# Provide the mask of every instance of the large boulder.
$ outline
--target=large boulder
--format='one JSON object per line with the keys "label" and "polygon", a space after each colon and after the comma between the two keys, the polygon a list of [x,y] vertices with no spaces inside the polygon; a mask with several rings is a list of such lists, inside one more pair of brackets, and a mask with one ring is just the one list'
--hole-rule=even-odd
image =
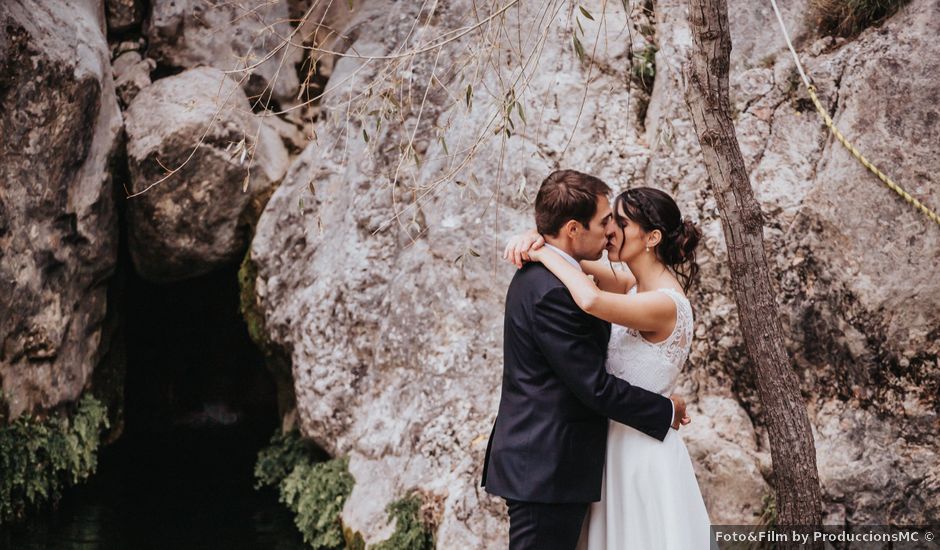
{"label": "large boulder", "polygon": [[264,120],[251,112],[248,100],[237,84],[220,70],[206,67],[194,69],[156,81],[136,96],[126,112],[127,153],[131,185],[128,203],[128,230],[132,260],[143,277],[156,282],[167,282],[197,276],[240,257],[246,247],[251,224],[261,207],[252,200],[263,201],[284,175],[288,160],[286,151],[278,135]]}
{"label": "large boulder", "polygon": [[[460,71],[479,36],[472,34],[418,56],[395,57],[388,72],[375,60],[345,58],[337,62],[316,130],[320,141],[302,152],[260,219],[250,252],[258,268],[255,288],[269,338],[291,356],[300,428],[330,453],[348,456],[357,483],[343,511],[343,522],[373,543],[387,535],[386,504],[415,488],[440,507],[439,548],[505,547],[505,506],[478,487],[484,447],[496,410],[500,380],[503,298],[513,269],[496,259],[506,236],[532,226],[531,201],[540,182],[553,168],[570,167],[597,174],[616,187],[648,184],[667,190],[706,233],[700,253],[703,280],[691,295],[696,314],[696,341],[679,389],[690,398],[696,419],[684,432],[713,523],[754,523],[768,508],[773,473],[763,412],[739,330],[720,221],[684,100],[681,70],[691,43],[683,0],[656,1],[656,78],[645,120],[637,120],[629,83],[629,50],[621,30],[630,22],[620,10],[607,11],[605,25],[581,16],[583,50],[597,57],[593,68],[571,49],[574,20],[543,18],[543,8],[524,4],[506,13],[505,26],[533,31],[493,52],[486,72]],[[737,130],[758,198],[767,215],[766,239],[791,353],[801,379],[816,437],[828,522],[851,524],[937,521],[937,400],[940,280],[930,276],[939,251],[937,231],[885,189],[832,140],[799,87],[782,39],[772,42],[774,14],[732,1],[734,54],[733,92]],[[896,177],[934,205],[940,202],[933,176],[940,169],[927,144],[937,141],[937,108],[926,75],[936,75],[937,0],[915,0],[884,25],[844,44],[800,31],[806,64],[837,120]],[[366,7],[345,31],[360,56],[392,55],[410,31],[419,8],[379,1]],[[410,43],[427,45],[457,26],[468,6],[457,1],[425,14]],[[874,75],[884,58],[904,74],[900,87]],[[871,245],[873,238],[895,245],[885,256]],[[582,4],[600,20],[601,1]],[[537,62],[519,58],[538,44]],[[799,9],[787,9],[786,20],[797,25]]]}
{"label": "large boulder", "polygon": [[265,93],[265,100],[272,97],[280,101],[289,101],[297,95],[299,82],[296,64],[303,60],[302,50],[295,46],[280,46],[290,38],[295,45],[300,43],[299,37],[292,35],[288,0],[252,0],[237,2],[219,2],[212,0],[154,0],[151,4],[151,13],[145,28],[148,45],[147,55],[162,65],[170,67],[189,68],[206,65],[227,71],[238,71],[231,74],[252,97]]}
{"label": "large boulder", "polygon": [[86,385],[102,353],[102,323],[105,316],[107,281],[114,268],[117,254],[117,220],[108,165],[123,123],[114,92],[101,2],[75,2],[11,0],[0,3],[0,136],[0,280],[0,417],[5,407],[10,419],[76,399]]}

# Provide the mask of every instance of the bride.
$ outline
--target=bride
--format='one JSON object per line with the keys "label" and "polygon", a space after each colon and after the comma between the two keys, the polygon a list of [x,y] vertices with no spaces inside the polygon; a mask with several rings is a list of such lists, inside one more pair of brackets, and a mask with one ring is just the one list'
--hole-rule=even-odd
{"label": "bride", "polygon": [[[520,267],[524,261],[539,261],[565,284],[580,309],[612,324],[606,368],[609,373],[648,390],[667,396],[675,389],[677,378],[690,350],[693,331],[693,311],[685,294],[698,274],[694,253],[702,232],[688,219],[682,220],[678,206],[668,194],[650,187],[637,187],[620,194],[614,201],[612,222],[619,228],[607,245],[608,261],[625,263],[629,270],[617,270],[604,261],[581,261],[583,272],[560,256],[535,230],[510,240],[503,257]],[[710,523],[681,432],[670,429],[663,443],[619,422],[609,421],[602,499],[591,504],[578,546],[579,550],[690,550],[710,548]]]}

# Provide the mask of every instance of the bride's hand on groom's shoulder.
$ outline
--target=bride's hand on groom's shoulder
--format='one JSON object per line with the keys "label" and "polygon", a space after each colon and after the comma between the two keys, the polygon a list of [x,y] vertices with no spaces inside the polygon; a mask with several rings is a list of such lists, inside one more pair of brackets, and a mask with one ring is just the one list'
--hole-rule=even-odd
{"label": "bride's hand on groom's shoulder", "polygon": [[503,259],[514,264],[517,268],[521,268],[524,262],[533,260],[529,253],[542,247],[545,243],[544,238],[534,229],[525,233],[511,237],[508,242],[504,251]]}

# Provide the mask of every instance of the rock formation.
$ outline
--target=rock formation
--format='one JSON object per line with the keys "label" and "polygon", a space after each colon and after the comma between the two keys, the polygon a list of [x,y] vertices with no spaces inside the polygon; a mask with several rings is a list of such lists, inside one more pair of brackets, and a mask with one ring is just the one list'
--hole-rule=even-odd
{"label": "rock formation", "polygon": [[[541,10],[527,5],[508,13],[506,26],[547,32],[536,70],[519,79],[520,52],[532,51],[537,32],[502,47],[478,82],[456,70],[464,43],[416,57],[397,73],[377,68],[378,61],[349,58],[337,62],[317,129],[320,141],[303,152],[263,213],[251,251],[258,268],[257,291],[271,338],[291,354],[302,431],[332,453],[348,456],[357,484],[343,512],[344,523],[373,541],[383,538],[383,505],[416,486],[444,501],[439,547],[490,547],[505,544],[503,505],[477,487],[482,454],[498,398],[502,297],[513,269],[493,260],[506,236],[531,226],[531,200],[542,177],[557,166],[578,167],[619,186],[649,184],[673,193],[686,213],[699,220],[707,235],[701,255],[703,282],[692,296],[697,312],[697,342],[681,389],[693,400],[696,418],[686,436],[714,523],[753,523],[763,511],[772,471],[760,410],[736,322],[718,217],[708,193],[695,136],[683,103],[680,70],[690,44],[683,1],[656,2],[656,79],[643,129],[631,115],[623,12],[609,11],[605,28],[581,17],[583,48],[598,58],[593,68],[570,49],[573,22],[560,17],[539,25]],[[770,11],[733,4],[734,97],[740,141],[767,218],[767,230],[792,352],[806,393],[816,433],[828,521],[839,523],[919,522],[937,518],[936,480],[928,466],[936,460],[938,283],[930,275],[937,253],[937,233],[916,213],[894,197],[831,140],[799,86]],[[836,119],[919,196],[937,204],[930,182],[932,155],[912,144],[936,141],[936,102],[930,100],[935,55],[929,14],[937,1],[921,0],[850,42],[815,38],[793,6],[784,15],[801,40],[802,54]],[[377,3],[368,5],[349,28],[360,56],[389,55],[401,44],[415,13]],[[460,2],[440,7],[408,46],[425,45],[457,25]],[[910,103],[905,109],[889,107],[879,80],[900,82]],[[347,120],[347,100],[357,94],[396,100],[364,100]],[[879,64],[886,59],[904,75],[878,78]],[[897,245],[884,256],[870,247],[873,236]],[[885,485],[896,489],[894,499],[873,493]],[[385,121],[384,112],[393,112],[405,125]],[[478,153],[452,174],[472,147]],[[424,90],[433,71],[440,84]],[[904,467],[886,466],[898,454]],[[598,15],[600,2],[584,5]]]}
{"label": "rock formation", "polygon": [[143,193],[128,200],[128,220],[131,253],[137,270],[146,278],[158,282],[167,282],[203,274],[215,267],[239,258],[247,245],[252,198],[269,193],[282,177],[287,167],[287,153],[277,133],[251,112],[247,98],[235,82],[218,69],[198,68],[159,80],[139,93],[126,112],[127,153],[131,179],[131,193]]}
{"label": "rock formation", "polygon": [[227,71],[240,71],[231,74],[252,97],[264,94],[266,99],[289,100],[297,94],[298,76],[294,64],[301,60],[301,52],[298,48],[286,46],[278,49],[279,44],[291,37],[292,27],[289,21],[288,3],[284,1],[218,2],[207,0],[157,0],[152,3],[152,10],[145,32],[149,45],[147,54],[159,63],[170,67],[189,68],[200,66],[210,66]]}
{"label": "rock formation", "polygon": [[117,222],[109,166],[122,122],[114,91],[102,6],[89,2],[72,2],[12,0],[0,3],[0,136],[0,282],[0,379],[3,389],[0,410],[5,407],[11,418],[78,398],[100,356],[101,323],[105,315],[107,282],[116,262]]}
{"label": "rock formation", "polygon": [[[101,356],[106,289],[118,255],[115,199],[153,187],[126,202],[130,251],[136,269],[150,281],[169,282],[203,274],[243,256],[260,209],[243,278],[259,337],[290,362],[297,409],[284,417],[333,456],[347,456],[356,484],[343,510],[343,524],[372,544],[389,536],[385,506],[416,489],[437,509],[439,548],[485,548],[506,546],[505,505],[478,487],[485,445],[497,406],[501,367],[503,299],[514,268],[495,259],[508,236],[532,226],[532,200],[542,179],[554,168],[569,167],[596,174],[614,186],[649,185],[667,190],[706,233],[699,255],[703,279],[690,296],[696,313],[696,340],[680,389],[691,401],[693,421],[684,431],[713,523],[751,523],[766,511],[773,472],[761,409],[737,324],[719,217],[707,188],[698,143],[683,101],[681,68],[690,46],[685,0],[656,0],[654,14],[590,0],[568,18],[566,1],[522,2],[480,27],[468,28],[471,0],[420,4],[375,0],[315,6],[294,44],[350,53],[344,57],[291,46],[264,60],[312,6],[307,0],[237,4],[191,0],[6,1],[0,4],[0,303],[0,419],[55,407],[80,395]],[[940,517],[940,479],[936,473],[940,382],[940,232],[876,180],[829,135],[805,94],[768,6],[732,0],[732,98],[737,134],[766,218],[765,234],[790,349],[814,426],[828,524],[936,523]],[[784,14],[808,72],[836,123],[874,162],[926,203],[940,205],[935,148],[940,132],[936,84],[940,76],[940,0],[911,0],[896,15],[848,40],[823,36],[805,18],[807,0],[787,4]],[[325,81],[329,93],[304,111],[275,112],[317,93]],[[641,57],[652,83],[639,84],[632,66]],[[124,107],[126,160],[119,151],[122,120],[115,88]],[[260,106],[248,99],[273,87],[272,103]],[[129,183],[116,191],[111,176],[127,172]],[[301,129],[299,112],[317,115]]]}

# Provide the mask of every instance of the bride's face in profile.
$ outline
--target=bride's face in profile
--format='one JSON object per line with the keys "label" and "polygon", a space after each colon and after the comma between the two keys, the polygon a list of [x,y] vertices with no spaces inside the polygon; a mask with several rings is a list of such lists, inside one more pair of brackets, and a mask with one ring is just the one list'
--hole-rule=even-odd
{"label": "bride's face in profile", "polygon": [[607,247],[609,261],[628,263],[638,255],[644,253],[648,235],[639,224],[628,218],[621,205],[619,206],[618,216],[612,218],[610,223],[615,224],[615,229]]}

